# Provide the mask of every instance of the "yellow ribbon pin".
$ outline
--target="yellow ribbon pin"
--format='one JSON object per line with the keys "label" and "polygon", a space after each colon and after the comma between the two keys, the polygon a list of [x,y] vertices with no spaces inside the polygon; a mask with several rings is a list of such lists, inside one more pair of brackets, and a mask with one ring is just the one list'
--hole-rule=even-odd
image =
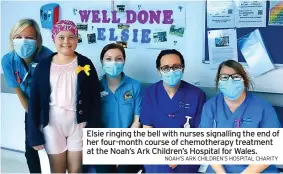
{"label": "yellow ribbon pin", "polygon": [[83,70],[86,74],[88,77],[90,75],[89,71],[91,70],[90,67],[90,65],[85,65],[84,67],[78,66],[76,70],[76,72],[77,74],[81,72]]}

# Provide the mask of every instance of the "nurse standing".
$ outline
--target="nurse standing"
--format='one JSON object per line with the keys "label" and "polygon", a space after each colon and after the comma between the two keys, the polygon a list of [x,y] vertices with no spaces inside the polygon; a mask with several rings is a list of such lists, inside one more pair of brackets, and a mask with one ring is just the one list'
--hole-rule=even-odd
{"label": "nurse standing", "polygon": [[[126,56],[124,48],[120,45],[112,43],[105,46],[101,51],[100,60],[102,64],[102,68],[106,73],[100,81],[101,85],[102,114],[103,127],[108,128],[139,128],[140,124],[139,120],[141,101],[140,86],[139,82],[125,75],[123,71],[124,66],[125,62]],[[97,173],[136,173],[140,170],[141,166],[127,165],[97,165],[96,168]]]}
{"label": "nurse standing", "polygon": [[[38,153],[38,152],[29,146],[28,142],[27,129],[27,122],[28,102],[30,95],[31,84],[34,74],[34,70],[40,60],[51,55],[52,51],[46,47],[42,45],[42,37],[39,26],[35,20],[26,18],[28,19],[20,19],[13,27],[10,33],[9,43],[11,51],[4,55],[1,62],[5,78],[9,87],[13,88],[19,99],[22,105],[25,110],[25,133],[26,137],[25,146],[25,155],[30,173],[41,173],[40,163]],[[20,120],[23,119],[19,117]]]}
{"label": "nurse standing", "polygon": [[[202,128],[280,128],[281,126],[276,113],[272,106],[267,102],[253,94],[246,92],[251,86],[248,76],[241,64],[233,60],[227,60],[219,65],[216,80],[216,87],[218,87],[221,92],[211,99],[206,102],[203,108],[200,126]],[[213,165],[209,166],[206,172],[209,173],[272,173],[278,172],[274,165],[252,165]]]}
{"label": "nurse standing", "polygon": [[[141,111],[140,120],[144,128],[182,128],[186,127],[197,128],[199,125],[202,107],[205,101],[205,93],[201,89],[181,80],[185,66],[184,59],[181,53],[173,49],[171,50],[165,50],[161,51],[156,60],[156,67],[160,76],[161,76],[162,80],[150,86],[145,90]],[[145,165],[145,173],[197,173],[200,165]]]}

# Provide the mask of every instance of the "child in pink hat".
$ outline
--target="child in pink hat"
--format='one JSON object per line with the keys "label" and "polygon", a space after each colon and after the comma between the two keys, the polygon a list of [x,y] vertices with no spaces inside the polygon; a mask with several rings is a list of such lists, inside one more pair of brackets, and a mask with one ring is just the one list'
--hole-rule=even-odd
{"label": "child in pink hat", "polygon": [[[30,140],[30,144],[34,149],[39,150],[45,148],[49,156],[52,173],[66,173],[66,169],[70,173],[78,173],[82,172],[82,154],[83,128],[87,126],[89,128],[100,127],[100,102],[99,83],[97,73],[91,60],[76,52],[75,51],[78,41],[78,31],[76,25],[71,21],[65,20],[61,20],[54,25],[52,29],[52,36],[57,52],[50,57],[41,62],[38,66],[35,82],[32,86],[32,91],[29,110]],[[39,121],[43,128],[42,132],[44,137],[40,137],[39,126]]]}

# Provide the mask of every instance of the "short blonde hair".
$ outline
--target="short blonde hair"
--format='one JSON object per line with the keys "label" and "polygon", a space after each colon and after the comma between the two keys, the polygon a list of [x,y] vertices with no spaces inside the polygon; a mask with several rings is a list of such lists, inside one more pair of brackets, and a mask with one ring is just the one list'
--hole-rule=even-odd
{"label": "short blonde hair", "polygon": [[36,21],[32,19],[28,18],[24,19],[22,19],[17,22],[13,27],[10,33],[9,40],[10,50],[13,51],[14,49],[13,45],[13,41],[14,37],[28,27],[30,27],[30,26],[34,28],[36,32],[37,46],[40,48],[42,45],[42,37],[39,26],[38,25]]}

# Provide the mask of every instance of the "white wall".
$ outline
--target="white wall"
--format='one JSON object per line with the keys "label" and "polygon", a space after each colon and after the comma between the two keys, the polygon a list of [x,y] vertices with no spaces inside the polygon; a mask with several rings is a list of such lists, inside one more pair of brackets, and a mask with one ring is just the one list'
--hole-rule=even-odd
{"label": "white wall", "polygon": [[18,98],[15,94],[1,93],[1,147],[3,147],[24,151],[25,149],[25,128],[24,124],[25,116],[25,112]]}

